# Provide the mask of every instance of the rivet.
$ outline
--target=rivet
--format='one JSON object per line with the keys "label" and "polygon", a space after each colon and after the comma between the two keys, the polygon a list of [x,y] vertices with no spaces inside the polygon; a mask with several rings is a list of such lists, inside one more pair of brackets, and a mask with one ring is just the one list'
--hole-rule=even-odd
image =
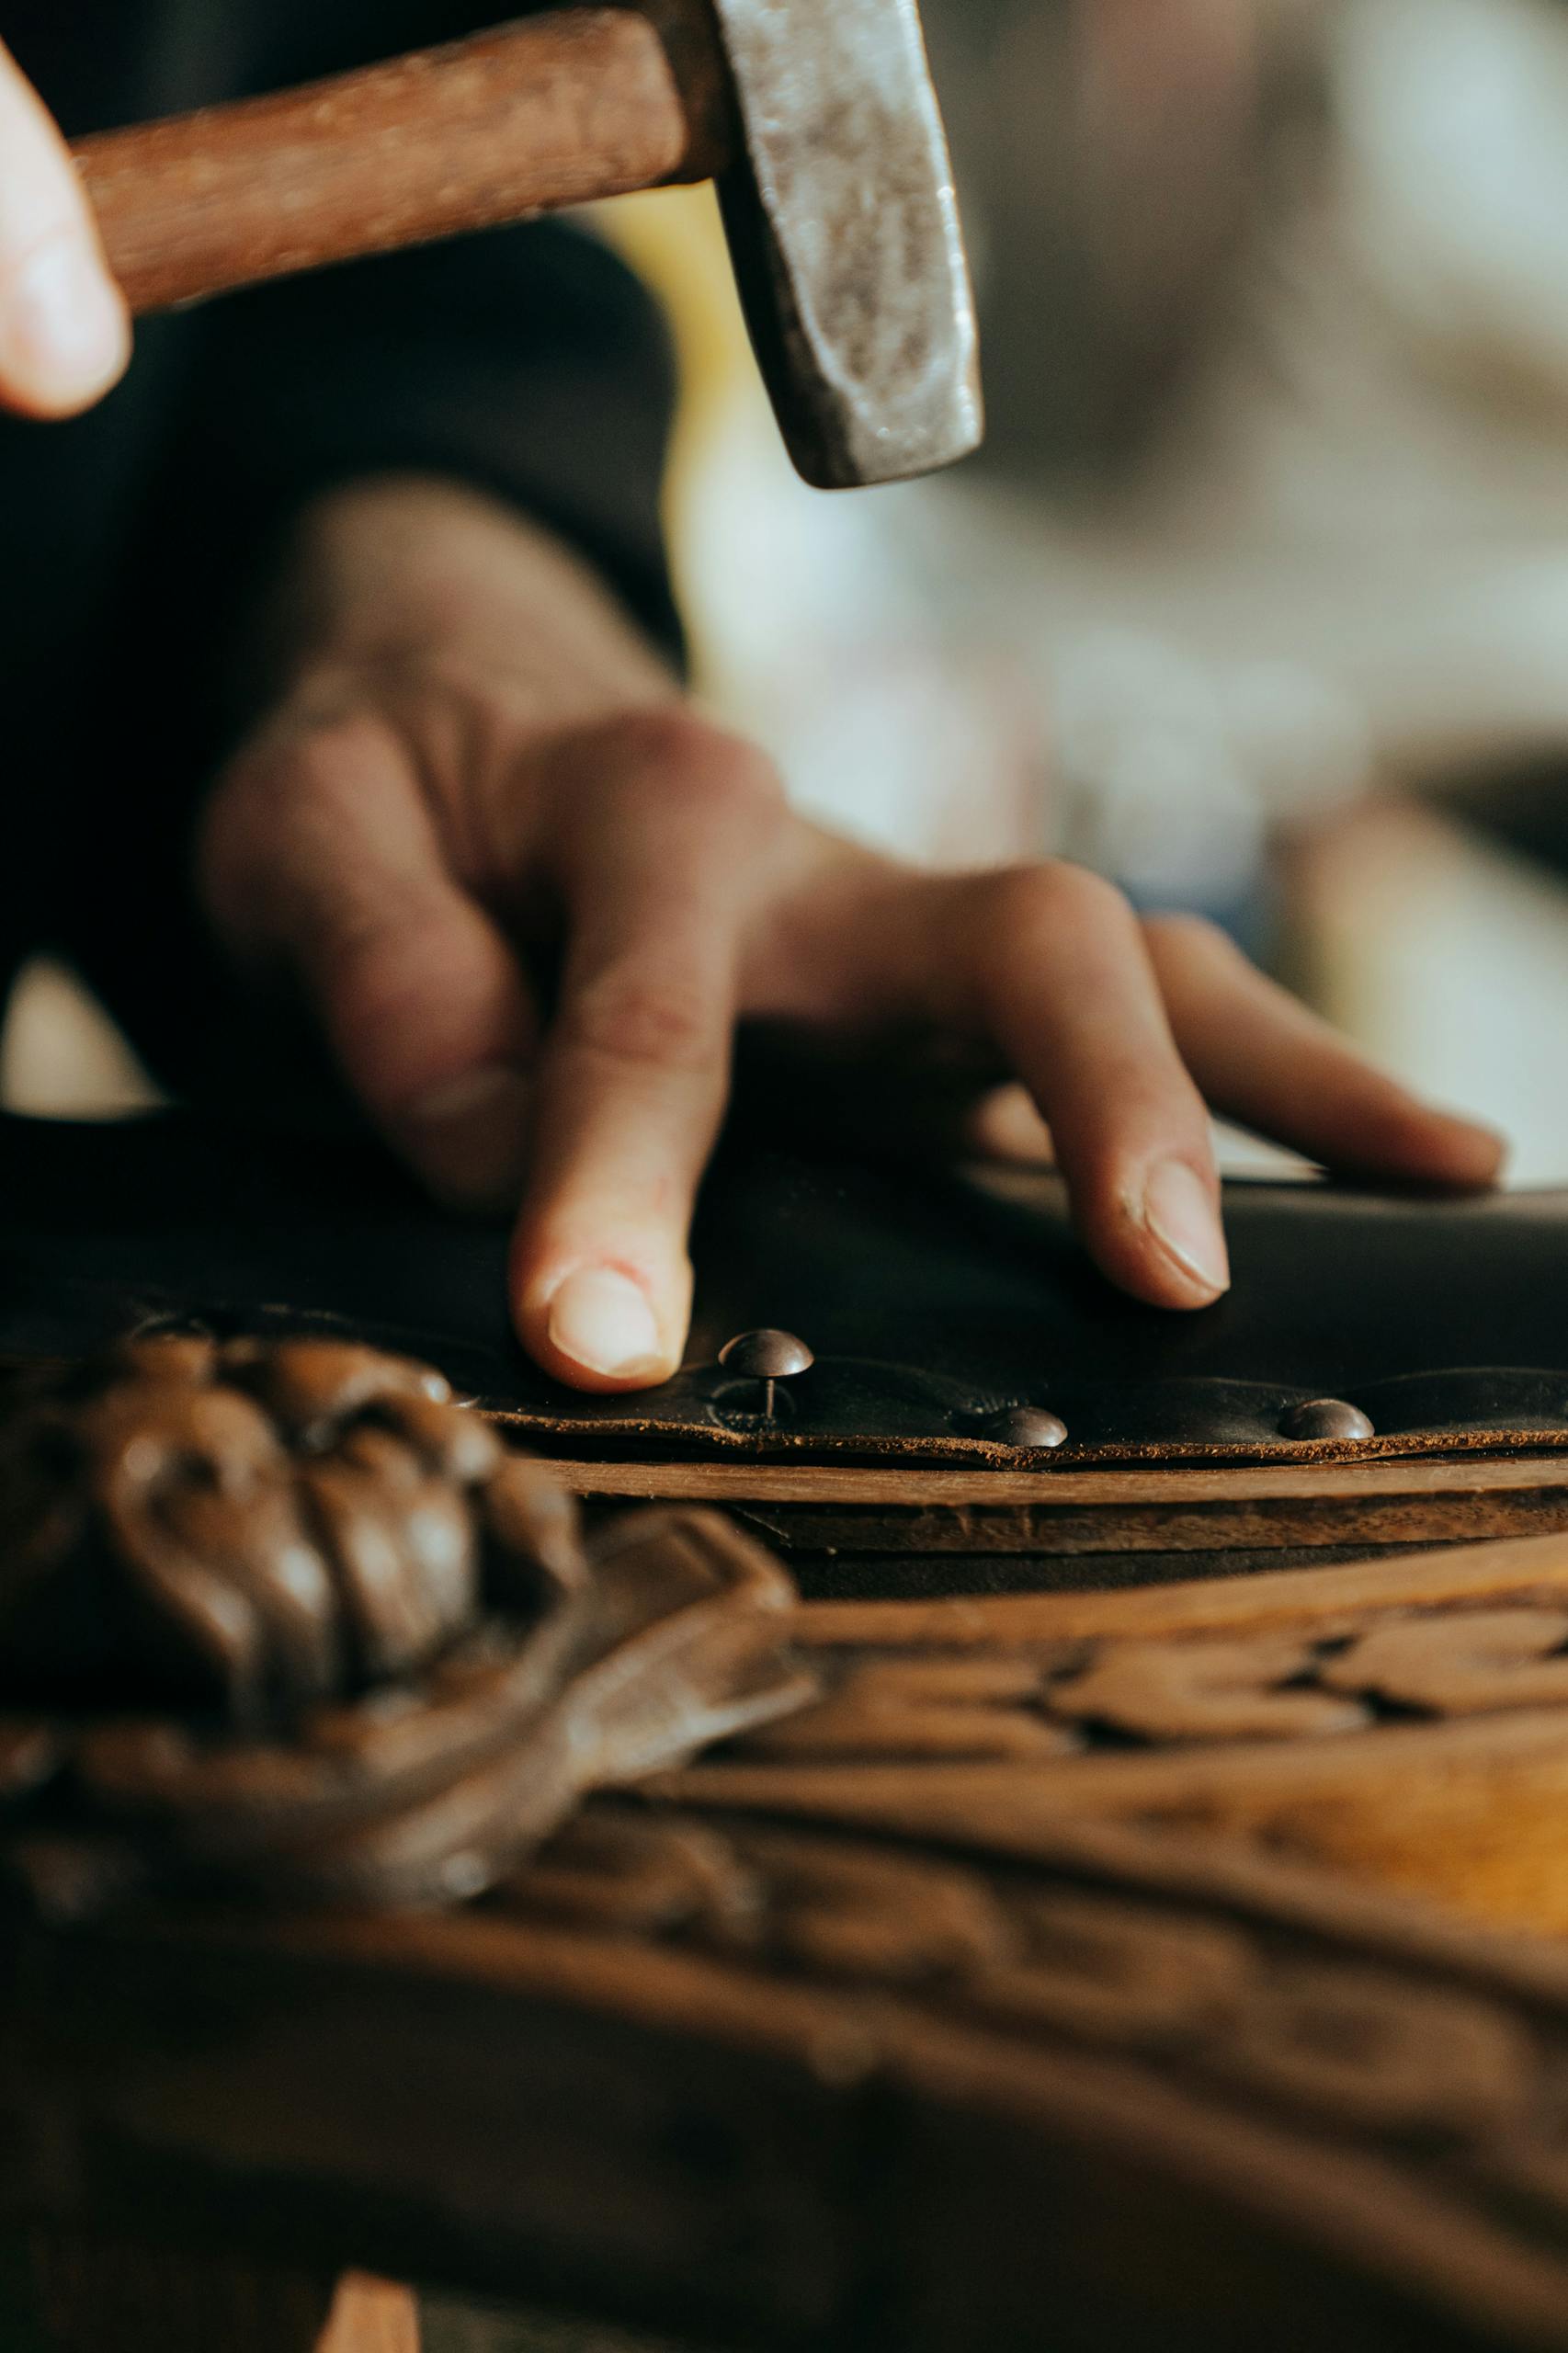
{"label": "rivet", "polygon": [[1044,1450],[1058,1448],[1068,1439],[1068,1428],[1059,1416],[1045,1408],[1023,1406],[1004,1409],[987,1416],[982,1426],[983,1434],[989,1439],[1022,1449]]}
{"label": "rivet", "polygon": [[1356,1441],[1372,1438],[1375,1427],[1366,1414],[1354,1404],[1339,1399],[1323,1398],[1300,1403],[1286,1411],[1279,1424],[1280,1434],[1288,1439]]}
{"label": "rivet", "polygon": [[763,1328],[735,1336],[720,1350],[719,1362],[727,1370],[760,1381],[763,1387],[762,1417],[770,1420],[775,1417],[777,1384],[809,1370],[815,1361],[812,1350],[798,1336],[776,1328]]}

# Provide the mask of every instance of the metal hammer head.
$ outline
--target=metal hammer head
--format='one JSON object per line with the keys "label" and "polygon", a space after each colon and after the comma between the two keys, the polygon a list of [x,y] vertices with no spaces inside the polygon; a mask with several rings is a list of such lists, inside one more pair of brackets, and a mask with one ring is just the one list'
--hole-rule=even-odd
{"label": "metal hammer head", "polygon": [[712,0],[733,81],[743,148],[721,181],[722,200],[754,346],[792,459],[806,481],[824,488],[869,485],[935,471],[973,451],[983,435],[974,310],[943,129],[915,0]]}

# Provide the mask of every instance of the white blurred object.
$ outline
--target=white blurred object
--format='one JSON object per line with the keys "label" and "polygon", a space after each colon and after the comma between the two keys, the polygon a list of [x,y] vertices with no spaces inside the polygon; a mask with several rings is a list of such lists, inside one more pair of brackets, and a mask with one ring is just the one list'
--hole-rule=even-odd
{"label": "white blurred object", "polygon": [[1298,911],[1312,938],[1324,1010],[1431,1100],[1459,1105],[1498,1128],[1511,1142],[1510,1187],[1568,1183],[1568,889],[1555,877],[1414,803],[1371,804],[1303,847],[1295,879]]}
{"label": "white blurred object", "polygon": [[[1338,117],[1345,150],[1345,177],[1366,279],[1426,361],[1482,404],[1520,456],[1536,438],[1550,465],[1551,506],[1560,516],[1568,501],[1549,450],[1568,449],[1568,23],[1553,0],[1358,0],[1339,27]],[[1534,435],[1516,439],[1510,431],[1528,420]]]}
{"label": "white blurred object", "polygon": [[1044,721],[1027,677],[1006,655],[951,646],[932,635],[912,633],[884,641],[824,648],[781,699],[793,710],[782,745],[797,806],[825,822],[846,827],[863,841],[946,870],[983,868],[1013,859],[1036,833],[1042,806],[1053,790]]}
{"label": "white blurred object", "polygon": [[0,1030],[0,1106],[11,1112],[59,1119],[112,1119],[166,1102],[117,1025],[70,970],[50,958],[30,959],[18,975]]}

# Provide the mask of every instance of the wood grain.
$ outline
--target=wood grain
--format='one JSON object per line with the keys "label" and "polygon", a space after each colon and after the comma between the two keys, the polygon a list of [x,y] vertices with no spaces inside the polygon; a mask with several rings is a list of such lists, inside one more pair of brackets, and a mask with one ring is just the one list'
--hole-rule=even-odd
{"label": "wood grain", "polygon": [[716,43],[697,8],[654,0],[644,10],[623,5],[554,10],[472,38],[280,94],[239,102],[83,140],[74,152],[101,229],[110,266],[136,313],[188,302],[230,288],[714,171],[723,153],[724,102]]}

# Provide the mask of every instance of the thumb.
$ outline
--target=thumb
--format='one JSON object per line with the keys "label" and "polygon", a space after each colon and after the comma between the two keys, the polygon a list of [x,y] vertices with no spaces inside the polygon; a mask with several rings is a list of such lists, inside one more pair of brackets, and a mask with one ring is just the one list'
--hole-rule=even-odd
{"label": "thumb", "polygon": [[355,718],[260,749],[219,790],[206,828],[200,858],[207,898],[219,932],[242,957],[283,968],[303,994],[350,1088],[395,1150],[438,1198],[468,1211],[513,1209],[523,1179],[530,1093],[528,1075],[538,1023],[516,954],[493,920],[450,873],[426,800],[396,736],[375,721]]}
{"label": "thumb", "polygon": [[129,354],[129,324],[124,300],[109,275],[91,211],[62,138],[4,44],[0,42],[0,404],[39,417],[64,416],[86,407],[120,374]]}

